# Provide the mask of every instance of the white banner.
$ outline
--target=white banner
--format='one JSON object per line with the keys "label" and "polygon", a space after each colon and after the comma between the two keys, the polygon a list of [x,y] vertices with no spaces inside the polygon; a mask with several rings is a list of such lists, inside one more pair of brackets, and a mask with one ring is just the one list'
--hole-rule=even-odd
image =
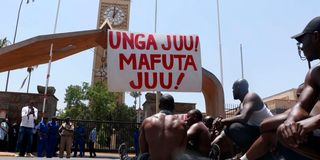
{"label": "white banner", "polygon": [[190,92],[200,92],[202,85],[202,74],[200,48],[199,36],[195,35],[166,35],[143,33],[133,33],[122,31],[112,30],[108,30],[107,66],[108,88],[111,91],[123,92],[128,91],[167,91]]}

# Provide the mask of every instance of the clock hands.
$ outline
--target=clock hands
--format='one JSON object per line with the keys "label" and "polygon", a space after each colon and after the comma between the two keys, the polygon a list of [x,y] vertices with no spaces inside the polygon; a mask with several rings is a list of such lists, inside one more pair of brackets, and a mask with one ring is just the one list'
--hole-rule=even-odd
{"label": "clock hands", "polygon": [[116,8],[117,7],[113,6],[113,12],[112,16],[113,20],[116,14]]}
{"label": "clock hands", "polygon": [[105,12],[105,16],[109,19],[109,22],[113,25],[117,25],[121,24],[124,20],[125,15],[124,14],[122,10],[122,9],[117,6],[113,5],[113,6],[108,7]]}

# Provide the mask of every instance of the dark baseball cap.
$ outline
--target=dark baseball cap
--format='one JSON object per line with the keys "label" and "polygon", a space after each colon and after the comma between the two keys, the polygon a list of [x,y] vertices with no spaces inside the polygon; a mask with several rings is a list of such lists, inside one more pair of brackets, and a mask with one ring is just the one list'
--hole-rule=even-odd
{"label": "dark baseball cap", "polygon": [[306,26],[302,32],[298,34],[291,37],[292,38],[296,39],[298,42],[302,42],[301,41],[302,36],[306,34],[307,33],[313,33],[315,31],[320,31],[320,16],[313,18]]}

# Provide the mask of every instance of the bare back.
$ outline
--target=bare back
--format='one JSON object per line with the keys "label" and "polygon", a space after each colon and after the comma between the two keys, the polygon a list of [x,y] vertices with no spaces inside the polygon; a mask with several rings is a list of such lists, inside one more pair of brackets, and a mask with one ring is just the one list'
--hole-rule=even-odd
{"label": "bare back", "polygon": [[149,117],[143,121],[141,128],[141,134],[139,140],[141,147],[141,153],[145,153],[148,152],[153,160],[162,160],[167,159],[165,160],[175,159],[176,155],[185,150],[187,139],[187,131],[185,127],[184,122],[174,115],[166,115],[162,113],[155,114],[157,115]]}
{"label": "bare back", "polygon": [[192,147],[198,151],[200,153],[206,156],[208,156],[211,148],[211,144],[210,135],[208,128],[202,123],[204,122],[197,122],[190,127],[188,131],[188,139],[192,144],[193,145]]}

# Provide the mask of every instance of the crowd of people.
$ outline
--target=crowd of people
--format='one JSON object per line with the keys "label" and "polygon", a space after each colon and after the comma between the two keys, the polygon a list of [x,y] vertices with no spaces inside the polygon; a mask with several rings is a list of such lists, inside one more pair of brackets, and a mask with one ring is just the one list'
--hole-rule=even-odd
{"label": "crowd of people", "polygon": [[[173,113],[175,106],[174,98],[168,94],[161,95],[159,106],[160,112],[145,119],[141,124],[139,132],[135,132],[135,147],[138,160],[145,160],[150,159],[154,160],[193,159],[238,159],[242,160],[269,159],[297,159],[301,160],[308,159],[320,159],[320,154],[317,149],[320,144],[320,103],[319,99],[320,91],[320,64],[310,68],[306,75],[304,83],[297,88],[297,103],[291,108],[281,114],[273,115],[257,93],[249,91],[249,83],[244,79],[239,79],[235,81],[232,88],[234,99],[240,101],[239,109],[234,116],[228,118],[205,116],[197,109],[189,110],[186,120]],[[9,127],[8,119],[4,119],[0,124],[0,146],[2,150],[8,146],[15,149],[17,156],[31,156],[34,131],[37,132],[37,157],[43,157],[45,152],[48,158],[55,156],[57,146],[59,142],[59,157],[63,158],[65,149],[67,158],[71,158],[71,148],[74,147],[74,156],[84,157],[85,135],[85,127],[79,122],[76,127],[70,122],[70,118],[66,118],[60,127],[56,117],[52,117],[48,123],[43,119],[35,126],[35,122],[38,118],[38,111],[32,100],[29,105],[22,108],[20,125],[15,124]],[[308,23],[303,32],[292,37],[298,41],[299,56],[303,52],[309,62],[320,58],[320,17],[316,17]],[[96,125],[89,134],[89,141],[90,157],[95,157],[94,144],[97,139]],[[119,148],[121,159],[128,159],[127,147],[124,142]],[[11,142],[8,137],[12,137]]]}
{"label": "crowd of people", "polygon": [[[142,160],[149,159],[155,160],[186,159],[239,159],[243,160],[266,159],[297,159],[301,160],[308,159],[320,159],[320,154],[317,149],[320,144],[320,133],[318,128],[320,127],[319,101],[320,89],[320,65],[318,64],[311,68],[306,75],[304,83],[300,85],[297,91],[298,101],[293,107],[281,114],[273,115],[256,92],[249,92],[249,85],[246,79],[240,79],[234,82],[233,87],[233,95],[235,100],[240,100],[239,110],[233,117],[229,118],[216,117],[215,118],[208,116],[203,119],[201,112],[195,109],[188,112],[186,121],[173,114],[174,106],[174,100],[172,96],[167,94],[163,95],[160,99],[160,112],[152,116],[145,119],[141,125],[139,141],[140,147],[140,153],[138,159]],[[298,48],[300,58],[302,50],[308,62],[320,59],[320,17],[316,17],[308,23],[303,32],[292,37],[298,41]]]}
{"label": "crowd of people", "polygon": [[[78,157],[76,156],[84,157],[84,150],[86,137],[85,132],[85,128],[82,123],[77,123],[76,128],[73,123],[71,123],[68,116],[60,126],[56,117],[51,117],[50,121],[46,122],[46,120],[42,118],[39,123],[36,124],[36,120],[38,119],[38,111],[33,100],[31,100],[29,104],[23,107],[21,111],[21,120],[20,125],[15,123],[10,125],[8,118],[5,118],[0,124],[0,150],[5,151],[16,152],[16,156],[25,157],[33,157],[32,152],[35,150],[32,148],[36,148],[37,153],[36,157],[44,157],[51,158],[58,155],[61,159],[64,155],[64,150],[66,150],[66,157],[69,158],[71,157],[71,149],[73,149],[73,157]],[[90,155],[90,157],[96,157],[94,146],[96,142],[97,138],[96,126],[94,125],[88,136],[88,144]],[[59,149],[59,155],[56,154]],[[78,151],[80,152],[78,155]]]}

